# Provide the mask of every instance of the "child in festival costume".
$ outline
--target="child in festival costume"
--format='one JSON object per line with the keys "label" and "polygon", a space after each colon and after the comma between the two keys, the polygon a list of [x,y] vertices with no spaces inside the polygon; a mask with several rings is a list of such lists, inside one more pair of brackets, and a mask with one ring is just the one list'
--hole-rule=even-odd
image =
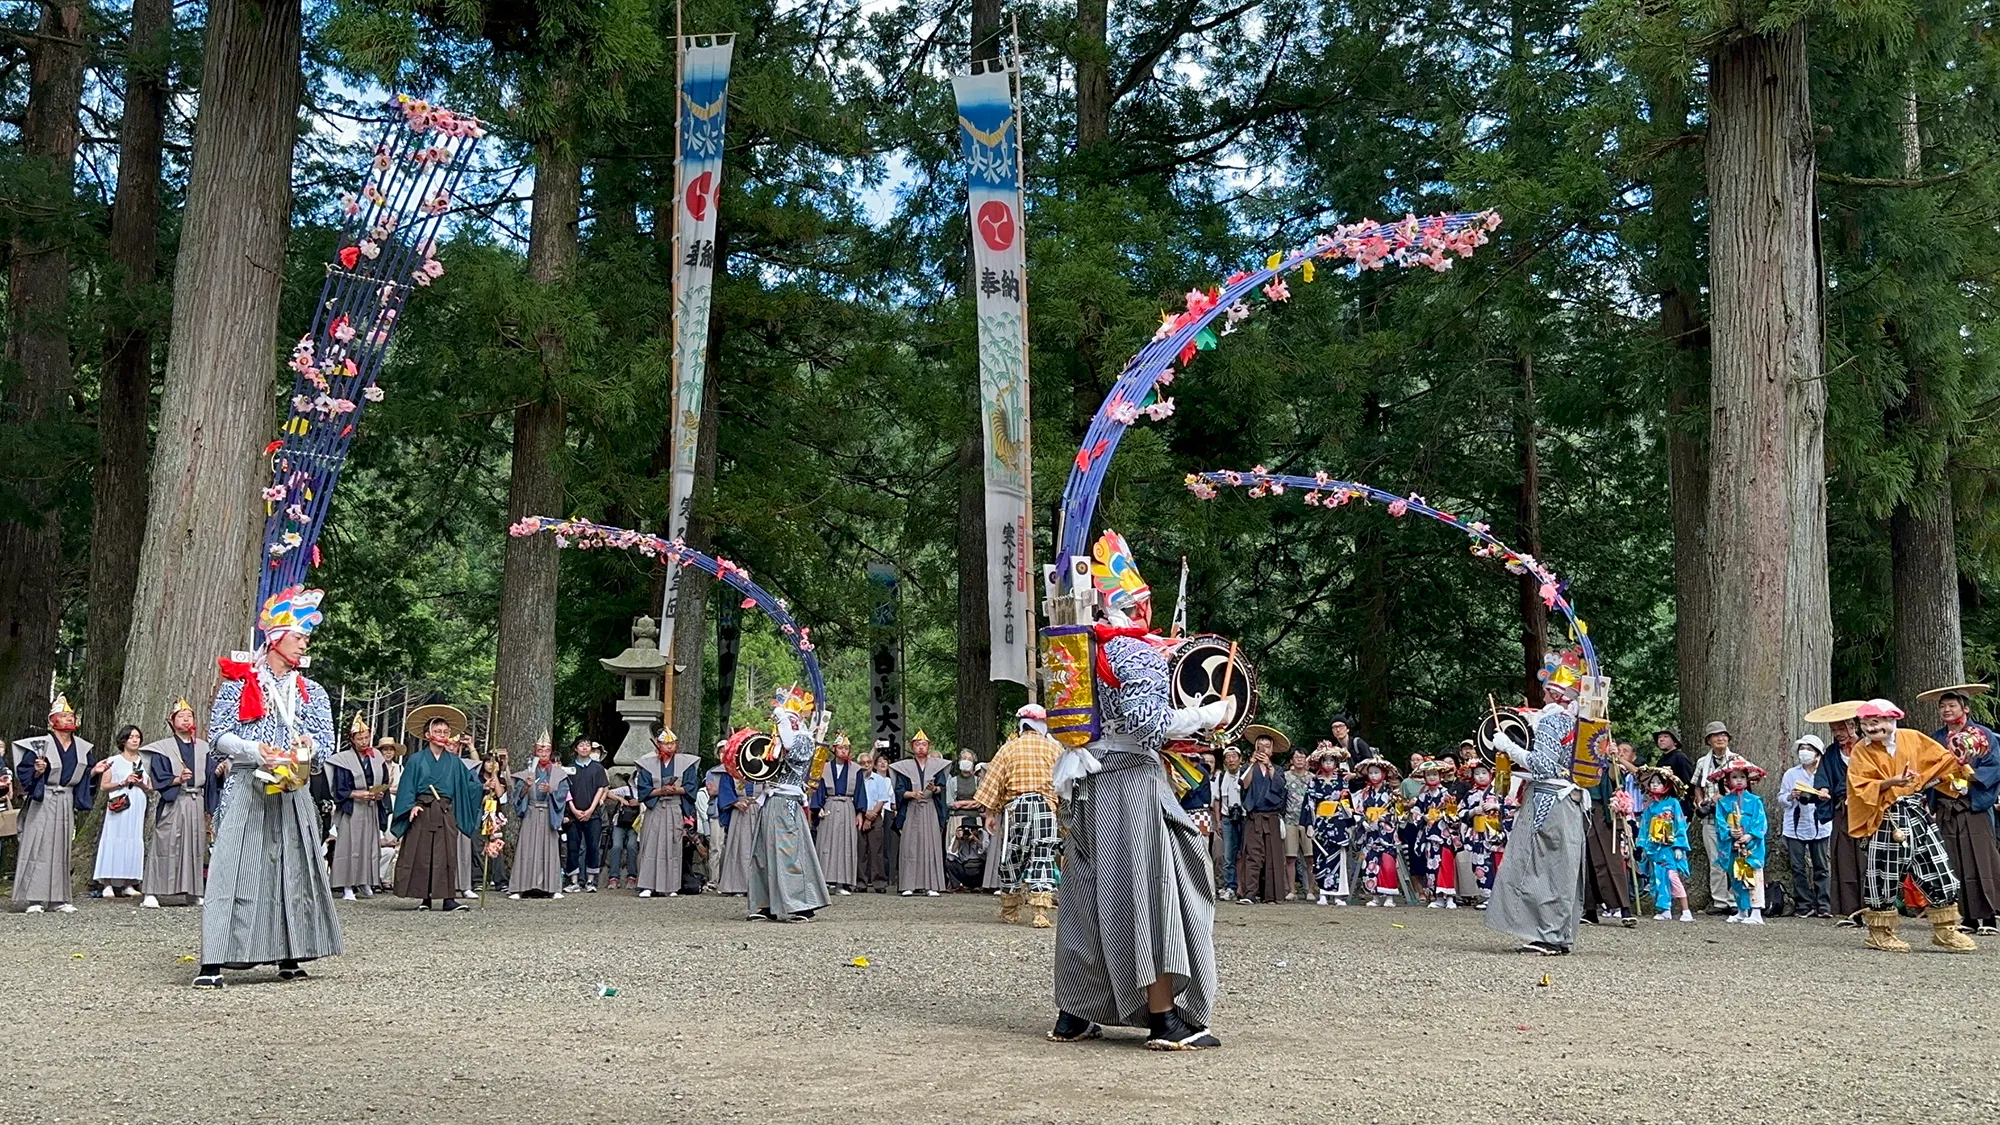
{"label": "child in festival costume", "polygon": [[1351,798],[1362,855],[1362,884],[1369,898],[1368,906],[1393,907],[1400,888],[1397,857],[1400,845],[1399,791],[1400,770],[1380,756],[1372,756],[1356,764],[1356,773],[1350,778],[1363,782]]}
{"label": "child in festival costume", "polygon": [[1480,899],[1474,909],[1485,909],[1485,898],[1492,890],[1498,851],[1504,845],[1507,823],[1500,795],[1493,790],[1493,770],[1484,761],[1473,761],[1460,766],[1460,775],[1470,786],[1460,801],[1461,837],[1471,861],[1474,881]]}
{"label": "child in festival costume", "polygon": [[1352,843],[1355,818],[1346,783],[1340,775],[1346,752],[1336,749],[1323,749],[1311,756],[1315,774],[1308,786],[1301,812],[1301,822],[1308,830],[1313,841],[1315,881],[1319,891],[1317,905],[1328,906],[1328,896],[1333,895],[1333,905],[1346,907],[1350,888],[1345,854]]}
{"label": "child in festival costume", "polygon": [[1724,791],[1715,809],[1718,839],[1727,841],[1730,853],[1725,872],[1736,900],[1736,912],[1726,920],[1732,923],[1764,925],[1762,913],[1766,854],[1767,817],[1762,799],[1749,789],[1766,775],[1764,770],[1739,757],[1732,756],[1708,778]]}
{"label": "child in festival costume", "polygon": [[1678,913],[1679,921],[1693,923],[1694,919],[1687,902],[1686,879],[1689,873],[1687,820],[1680,797],[1686,786],[1668,767],[1644,766],[1636,771],[1647,801],[1640,815],[1636,843],[1641,884],[1661,908],[1654,920],[1672,921]]}
{"label": "child in festival costume", "polygon": [[1457,909],[1456,854],[1461,847],[1459,801],[1442,783],[1455,772],[1455,763],[1445,758],[1419,761],[1412,769],[1421,783],[1420,791],[1410,802],[1409,821],[1416,831],[1414,853],[1420,889],[1430,908]]}

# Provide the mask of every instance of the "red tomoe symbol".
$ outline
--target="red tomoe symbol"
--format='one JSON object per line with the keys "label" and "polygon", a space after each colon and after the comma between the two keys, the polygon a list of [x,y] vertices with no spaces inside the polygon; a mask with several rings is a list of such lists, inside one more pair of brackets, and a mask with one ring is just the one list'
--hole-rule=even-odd
{"label": "red tomoe symbol", "polygon": [[714,176],[712,171],[704,171],[686,188],[685,205],[690,215],[697,221],[704,220],[713,186]]}
{"label": "red tomoe symbol", "polygon": [[987,202],[979,208],[976,221],[980,235],[988,247],[996,252],[1006,250],[1014,242],[1015,224],[1011,210],[1005,203],[996,200]]}

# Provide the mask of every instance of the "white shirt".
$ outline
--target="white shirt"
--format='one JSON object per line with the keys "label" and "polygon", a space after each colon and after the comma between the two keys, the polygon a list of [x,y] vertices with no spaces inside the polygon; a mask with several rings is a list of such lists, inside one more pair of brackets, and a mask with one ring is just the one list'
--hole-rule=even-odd
{"label": "white shirt", "polygon": [[1694,791],[1697,806],[1706,801],[1712,813],[1713,804],[1722,794],[1717,786],[1708,780],[1711,773],[1720,767],[1720,762],[1714,752],[1710,751],[1699,758],[1695,764]]}
{"label": "white shirt", "polygon": [[1778,795],[1784,818],[1782,834],[1785,838],[1807,841],[1829,838],[1833,827],[1830,822],[1822,823],[1816,818],[1815,805],[1799,802],[1794,788],[1801,783],[1810,789],[1814,778],[1814,770],[1796,764],[1784,774]]}
{"label": "white shirt", "polygon": [[1242,811],[1243,770],[1247,770],[1247,766],[1234,771],[1224,766],[1219,768],[1215,776],[1216,786],[1215,792],[1223,815],[1227,817]]}
{"label": "white shirt", "polygon": [[864,778],[864,788],[867,810],[873,810],[879,806],[893,809],[895,801],[892,777],[871,772]]}

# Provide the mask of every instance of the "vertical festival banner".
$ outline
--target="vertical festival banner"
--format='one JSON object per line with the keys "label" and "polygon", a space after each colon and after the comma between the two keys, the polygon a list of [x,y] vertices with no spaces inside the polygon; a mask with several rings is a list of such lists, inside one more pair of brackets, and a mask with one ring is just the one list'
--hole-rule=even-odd
{"label": "vertical festival banner", "polygon": [[953,75],[963,147],[967,161],[977,322],[989,612],[992,679],[1028,684],[1035,629],[1030,584],[1032,557],[1031,458],[1020,136],[1015,62],[975,60],[972,73]]}
{"label": "vertical festival banner", "polygon": [[[677,261],[674,290],[674,309],[671,504],[667,539],[680,542],[686,534],[695,480],[697,448],[703,402],[715,255],[715,233],[720,184],[728,80],[734,35],[686,36],[679,40],[679,76],[676,177],[678,201],[674,230]],[[669,566],[661,618],[661,650],[673,657],[679,580],[683,568]]]}
{"label": "vertical festival banner", "polygon": [[892,759],[901,758],[904,745],[904,727],[901,700],[899,594],[899,581],[893,566],[871,562],[867,567],[868,579],[882,591],[870,621],[870,722],[874,743],[886,743]]}

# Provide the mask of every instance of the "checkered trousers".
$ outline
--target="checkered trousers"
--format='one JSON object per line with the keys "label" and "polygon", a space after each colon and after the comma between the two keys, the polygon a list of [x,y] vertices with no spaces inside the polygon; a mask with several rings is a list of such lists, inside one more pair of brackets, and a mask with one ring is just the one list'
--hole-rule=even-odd
{"label": "checkered trousers", "polygon": [[1903,874],[1908,873],[1933,907],[1956,903],[1962,884],[1952,868],[1940,832],[1927,806],[1917,796],[1905,796],[1892,803],[1875,835],[1867,842],[1864,890],[1867,906],[1874,910],[1893,910],[1900,904]]}
{"label": "checkered trousers", "polygon": [[1039,793],[1030,792],[1013,798],[1005,808],[1003,830],[1005,846],[1000,865],[1001,889],[1006,893],[1055,891],[1056,850],[1059,837],[1057,818],[1048,801]]}

